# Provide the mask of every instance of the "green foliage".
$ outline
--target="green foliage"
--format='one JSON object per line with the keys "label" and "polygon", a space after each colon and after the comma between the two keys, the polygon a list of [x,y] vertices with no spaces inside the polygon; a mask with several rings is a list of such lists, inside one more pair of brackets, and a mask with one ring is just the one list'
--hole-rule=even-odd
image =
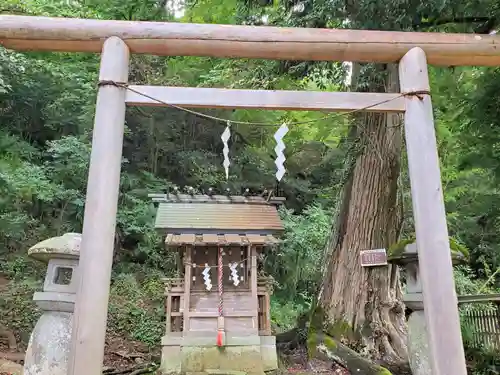
{"label": "green foliage", "polygon": [[117,333],[130,338],[144,342],[151,346],[158,345],[164,333],[165,326],[164,322],[164,286],[160,280],[161,274],[155,273],[146,278],[142,282],[138,282],[135,276],[130,274],[121,274],[116,277],[111,288],[110,304],[109,305],[110,317],[108,321],[108,327]]}
{"label": "green foliage", "polygon": [[271,320],[274,330],[279,332],[282,331],[286,331],[294,328],[296,324],[298,316],[303,312],[303,306],[298,305],[293,301],[285,301],[274,298],[272,298],[271,303]]}
{"label": "green foliage", "polygon": [[[131,339],[141,341],[151,346],[157,345],[164,333],[164,286],[161,280],[164,274],[150,269],[146,277],[139,278],[140,273],[133,274],[121,272],[115,277],[111,287],[110,296],[108,327],[114,333]],[[41,313],[32,300],[34,291],[41,291],[43,277],[47,267],[23,257],[18,257],[1,263],[0,273],[12,279],[4,288],[0,288],[0,322],[21,335],[21,339],[26,341]]]}
{"label": "green foliage", "polygon": [[278,250],[266,256],[266,269],[275,279],[277,283],[276,296],[298,301],[305,307],[309,306],[317,291],[322,275],[325,244],[330,233],[331,221],[331,216],[325,209],[318,205],[314,205],[306,208],[300,216],[287,209],[280,210],[286,231],[283,239],[283,243]]}
{"label": "green foliage", "polygon": [[28,258],[27,254],[10,254],[2,258],[3,261],[0,264],[0,275],[5,275],[8,279],[16,281],[22,281],[28,275],[34,280],[41,280],[45,275],[46,265],[40,262]]}
{"label": "green foliage", "polygon": [[[498,353],[487,346],[482,345],[478,346],[474,337],[477,328],[471,325],[470,321],[466,316],[472,312],[488,312],[495,313],[496,309],[494,305],[490,303],[481,303],[477,304],[461,304],[459,310],[461,322],[462,337],[467,358],[471,362],[474,369],[473,375],[490,375],[497,374],[500,368]],[[467,266],[460,266],[455,269],[455,284],[458,295],[470,295],[483,293],[487,294],[492,293],[498,293],[498,289],[493,288],[485,283],[484,280],[475,280],[473,271]]]}
{"label": "green foliage", "polygon": [[40,288],[41,284],[39,281],[33,281],[32,279],[14,280],[6,285],[4,289],[0,289],[0,311],[3,311],[0,315],[0,323],[8,327],[18,333],[25,342],[41,314],[41,312],[32,301],[33,293]]}
{"label": "green foliage", "polygon": [[476,348],[472,349],[467,349],[466,352],[467,359],[471,362],[474,369],[473,374],[476,375],[496,375],[500,373],[500,360],[497,352],[483,348],[481,349]]}

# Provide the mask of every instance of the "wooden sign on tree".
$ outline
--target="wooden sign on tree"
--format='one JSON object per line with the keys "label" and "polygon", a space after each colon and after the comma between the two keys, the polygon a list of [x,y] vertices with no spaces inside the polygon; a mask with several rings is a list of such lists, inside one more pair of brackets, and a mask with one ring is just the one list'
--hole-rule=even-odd
{"label": "wooden sign on tree", "polygon": [[376,249],[372,250],[366,250],[360,251],[360,258],[362,267],[367,267],[382,266],[387,265],[387,254],[385,249]]}

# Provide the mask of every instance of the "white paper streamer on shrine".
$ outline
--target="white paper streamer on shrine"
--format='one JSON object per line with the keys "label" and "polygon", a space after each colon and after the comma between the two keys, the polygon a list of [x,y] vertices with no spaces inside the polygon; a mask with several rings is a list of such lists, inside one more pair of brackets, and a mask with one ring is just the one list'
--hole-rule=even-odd
{"label": "white paper streamer on shrine", "polygon": [[205,267],[203,271],[202,272],[204,280],[204,284],[206,288],[206,290],[210,291],[212,289],[212,285],[210,276],[210,272],[211,268],[207,265],[209,264],[205,264]]}
{"label": "white paper streamer on shrine", "polygon": [[231,277],[234,285],[237,286],[238,286],[240,282],[237,268],[238,264],[238,263],[234,262],[236,263],[231,263],[230,262],[229,267],[231,271]]}
{"label": "white paper streamer on shrine", "polygon": [[230,159],[229,161],[229,149],[228,142],[230,138],[231,134],[230,129],[230,122],[228,121],[225,129],[221,136],[222,141],[224,146],[223,150],[223,154],[224,158],[223,164],[225,171],[227,181],[229,174]]}
{"label": "white paper streamer on shrine", "polygon": [[286,124],[283,124],[276,132],[274,135],[277,144],[274,150],[277,156],[275,160],[275,164],[277,168],[276,175],[277,180],[280,182],[286,172],[284,165],[286,159],[284,154],[285,146],[283,139],[289,130]]}

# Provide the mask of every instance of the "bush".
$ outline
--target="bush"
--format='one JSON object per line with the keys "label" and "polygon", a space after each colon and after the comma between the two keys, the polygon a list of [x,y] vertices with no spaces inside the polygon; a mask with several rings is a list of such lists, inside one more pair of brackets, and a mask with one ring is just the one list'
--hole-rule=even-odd
{"label": "bush", "polygon": [[500,374],[500,356],[498,352],[489,350],[484,348],[471,348],[465,347],[466,354],[471,370],[471,375],[496,375]]}
{"label": "bush", "polygon": [[11,282],[7,285],[4,291],[0,291],[0,322],[19,335],[23,342],[27,343],[29,336],[41,314],[41,312],[33,301],[33,295],[35,291],[41,289],[41,282],[30,279],[19,281]]}
{"label": "bush", "polygon": [[321,205],[314,205],[305,209],[301,215],[294,215],[291,210],[279,210],[284,223],[285,231],[283,242],[276,251],[269,252],[265,260],[265,270],[276,279],[276,296],[287,301],[293,301],[301,305],[308,306],[315,296],[322,276],[324,251],[331,227],[331,216]]}
{"label": "bush", "polygon": [[281,332],[286,331],[292,329],[296,326],[297,319],[300,314],[304,311],[304,307],[295,303],[291,301],[282,301],[274,297],[271,301],[271,323],[273,327],[274,331]]}
{"label": "bush", "polygon": [[133,274],[121,274],[116,277],[111,288],[110,297],[109,310],[108,329],[117,334],[136,340],[144,342],[150,346],[154,346],[158,345],[165,331],[164,290],[164,286],[161,280],[162,275],[154,272],[148,275],[140,284]]}
{"label": "bush", "polygon": [[[473,339],[474,332],[476,328],[470,325],[466,317],[469,314],[474,311],[495,311],[495,306],[491,303],[479,303],[477,304],[468,304],[460,305],[459,309],[461,321],[462,338],[471,374],[476,375],[496,375],[500,374],[500,353],[484,346],[478,347]],[[460,266],[455,269],[455,284],[458,295],[476,294],[485,293],[498,293],[495,289],[489,286],[485,280],[480,280],[474,277],[474,274],[470,267]]]}

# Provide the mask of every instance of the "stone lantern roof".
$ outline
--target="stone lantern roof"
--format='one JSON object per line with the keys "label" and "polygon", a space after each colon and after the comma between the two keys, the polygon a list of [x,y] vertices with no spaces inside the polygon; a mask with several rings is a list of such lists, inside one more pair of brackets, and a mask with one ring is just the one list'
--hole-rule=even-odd
{"label": "stone lantern roof", "polygon": [[79,233],[67,233],[60,236],[49,238],[38,243],[31,247],[28,251],[29,256],[37,260],[47,263],[51,259],[55,258],[74,259],[79,258],[82,235]]}

